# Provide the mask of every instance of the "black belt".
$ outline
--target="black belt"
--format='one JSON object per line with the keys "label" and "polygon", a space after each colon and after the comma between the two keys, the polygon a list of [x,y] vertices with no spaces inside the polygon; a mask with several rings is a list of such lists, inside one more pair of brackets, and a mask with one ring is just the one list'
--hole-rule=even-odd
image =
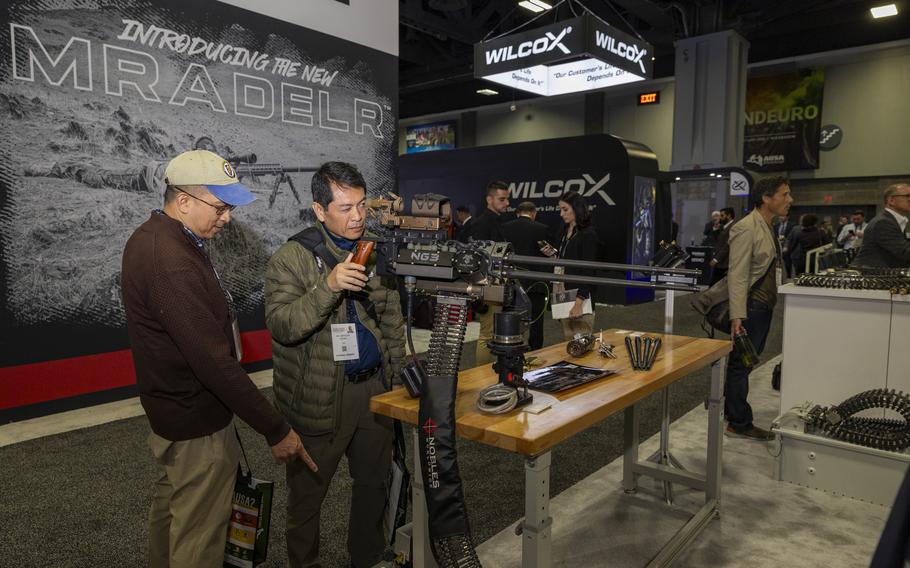
{"label": "black belt", "polygon": [[347,380],[352,383],[359,383],[367,380],[373,377],[376,373],[379,368],[379,366],[372,367],[374,368],[364,370],[351,374],[346,375]]}

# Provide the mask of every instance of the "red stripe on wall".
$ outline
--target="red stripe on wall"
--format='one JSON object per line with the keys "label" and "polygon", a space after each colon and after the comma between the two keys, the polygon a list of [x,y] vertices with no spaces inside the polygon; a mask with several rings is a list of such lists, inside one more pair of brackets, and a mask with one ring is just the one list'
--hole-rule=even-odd
{"label": "red stripe on wall", "polygon": [[[0,368],[0,410],[13,408],[112,389],[135,384],[135,372],[131,350],[122,350],[113,352]],[[271,340],[268,330],[259,330],[241,334],[244,355],[242,363],[253,363],[271,358]]]}

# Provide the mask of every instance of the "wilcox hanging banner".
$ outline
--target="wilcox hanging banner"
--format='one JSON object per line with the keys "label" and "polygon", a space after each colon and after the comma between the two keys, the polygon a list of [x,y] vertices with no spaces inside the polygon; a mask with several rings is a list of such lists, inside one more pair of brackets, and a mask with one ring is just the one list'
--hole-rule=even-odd
{"label": "wilcox hanging banner", "polygon": [[553,24],[475,44],[474,72],[476,77],[542,95],[549,96],[596,89],[647,79],[653,74],[653,47],[644,41],[614,28],[588,14]]}
{"label": "wilcox hanging banner", "polygon": [[815,169],[819,168],[819,146],[824,80],[824,71],[820,69],[768,76],[749,78],[747,84],[744,144],[744,166],[750,170],[761,172]]}

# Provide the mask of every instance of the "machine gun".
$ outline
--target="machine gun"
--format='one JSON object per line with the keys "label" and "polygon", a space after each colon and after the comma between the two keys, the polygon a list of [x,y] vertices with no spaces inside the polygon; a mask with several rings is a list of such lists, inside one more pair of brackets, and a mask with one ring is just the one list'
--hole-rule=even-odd
{"label": "machine gun", "polygon": [[269,208],[273,207],[279,193],[282,184],[286,183],[295,197],[297,203],[301,203],[300,196],[289,173],[295,173],[314,172],[318,170],[318,166],[298,166],[286,167],[276,163],[257,163],[258,159],[255,153],[230,157],[228,161],[233,165],[239,181],[248,176],[258,183],[260,176],[275,176],[269,198]]}
{"label": "machine gun", "polygon": [[[404,370],[401,377],[412,397],[420,397],[418,427],[421,467],[429,516],[430,541],[437,563],[444,568],[471,568],[480,566],[470,532],[457,462],[454,411],[457,379],[470,302],[478,298],[503,304],[503,311],[494,315],[492,339],[486,345],[497,358],[493,366],[499,377],[497,400],[513,408],[532,401],[524,375],[526,344],[522,335],[530,320],[530,303],[518,280],[523,279],[640,287],[667,290],[697,291],[693,277],[692,284],[655,280],[651,282],[527,270],[527,267],[564,267],[642,272],[654,274],[698,277],[699,271],[675,268],[679,254],[667,250],[657,266],[641,266],[514,255],[511,243],[486,241],[459,242],[449,239],[447,230],[452,214],[449,198],[435,194],[415,195],[407,212],[400,197],[368,200],[367,205],[381,236],[363,238],[377,242],[377,274],[402,278],[407,297],[406,336],[413,360]],[[436,304],[429,348],[425,358],[417,356],[410,333],[414,294],[435,295]],[[488,399],[483,405],[485,410],[490,407]]]}

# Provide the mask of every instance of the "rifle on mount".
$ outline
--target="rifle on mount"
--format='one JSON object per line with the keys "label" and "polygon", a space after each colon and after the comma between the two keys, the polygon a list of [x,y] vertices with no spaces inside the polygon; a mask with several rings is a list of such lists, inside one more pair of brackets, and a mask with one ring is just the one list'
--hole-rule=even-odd
{"label": "rifle on mount", "polygon": [[229,160],[234,167],[238,180],[248,177],[258,182],[261,176],[275,176],[269,198],[269,208],[273,207],[279,193],[282,184],[286,183],[295,197],[297,203],[301,203],[301,199],[289,173],[295,173],[314,172],[318,170],[318,166],[295,166],[287,167],[277,163],[257,163],[257,154],[251,153],[230,158]]}

